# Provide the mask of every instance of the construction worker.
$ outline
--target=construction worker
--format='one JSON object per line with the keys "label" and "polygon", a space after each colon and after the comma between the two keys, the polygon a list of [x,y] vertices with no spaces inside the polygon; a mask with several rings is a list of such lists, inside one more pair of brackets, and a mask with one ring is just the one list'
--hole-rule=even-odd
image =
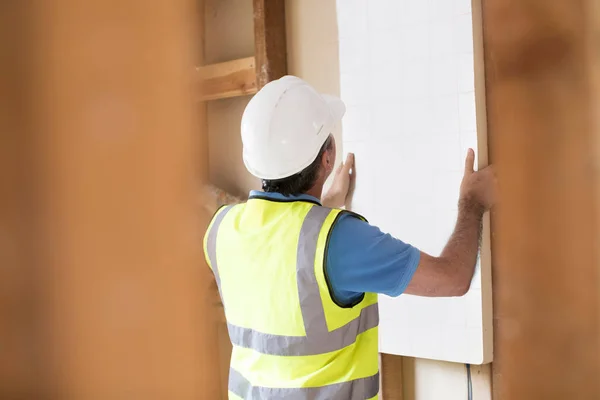
{"label": "construction worker", "polygon": [[460,191],[459,212],[455,230],[439,258],[431,256],[369,224],[362,216],[343,210],[351,181],[353,155],[337,170],[330,190],[323,196],[323,185],[333,169],[337,146],[331,133],[344,114],[346,108],[340,99],[321,94],[298,77],[287,76],[267,84],[252,98],[244,112],[241,125],[244,163],[249,172],[261,180],[263,191],[252,191],[247,202],[218,209],[208,229],[204,243],[207,260],[214,274],[224,307],[233,348],[229,380],[229,397],[235,399],[375,399],[379,390],[377,293],[395,296],[405,293],[424,296],[461,296],[468,290],[476,262],[483,213],[493,205],[494,177],[490,167],[474,172],[474,153],[469,149]]}

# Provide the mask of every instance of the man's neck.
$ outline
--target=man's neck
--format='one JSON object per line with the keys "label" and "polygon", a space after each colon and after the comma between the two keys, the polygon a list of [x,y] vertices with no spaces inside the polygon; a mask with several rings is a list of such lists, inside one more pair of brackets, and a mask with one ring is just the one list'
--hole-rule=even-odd
{"label": "man's neck", "polygon": [[318,185],[314,185],[310,190],[306,192],[306,194],[314,197],[320,200],[321,200],[322,193],[323,189],[323,185],[321,184],[316,184]]}

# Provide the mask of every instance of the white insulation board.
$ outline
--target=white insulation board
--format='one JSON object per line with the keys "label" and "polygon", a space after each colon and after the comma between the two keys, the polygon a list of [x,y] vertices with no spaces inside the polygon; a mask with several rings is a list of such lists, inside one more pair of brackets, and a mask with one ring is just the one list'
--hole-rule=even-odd
{"label": "white insulation board", "polygon": [[[479,166],[487,164],[487,152],[480,8],[480,0],[353,0],[337,0],[341,96],[348,108],[343,121],[343,149],[356,155],[356,185],[351,208],[382,229],[432,255],[439,255],[452,232],[456,221],[458,195],[467,148],[475,148]],[[491,273],[489,246],[489,226],[487,215],[484,222],[484,239],[479,263],[469,292],[462,298],[428,298],[406,295],[395,298],[380,295],[380,351],[384,353],[477,364],[492,362],[492,328]]]}

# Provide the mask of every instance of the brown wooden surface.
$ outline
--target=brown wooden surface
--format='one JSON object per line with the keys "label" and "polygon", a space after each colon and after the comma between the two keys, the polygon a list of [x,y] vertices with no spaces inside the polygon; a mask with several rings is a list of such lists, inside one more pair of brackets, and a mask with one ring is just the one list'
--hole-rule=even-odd
{"label": "brown wooden surface", "polygon": [[259,89],[271,80],[277,79],[287,74],[287,61],[286,40],[285,17],[285,0],[253,0],[254,14],[255,50],[257,83]]}
{"label": "brown wooden surface", "polygon": [[483,4],[488,123],[492,161],[497,165],[501,191],[500,204],[494,216],[494,262],[495,356],[493,368],[494,400],[569,399],[600,399],[599,267],[599,212],[598,144],[600,139],[597,121],[598,101],[597,71],[600,66],[598,52],[600,48],[599,15],[595,0],[485,0]]}
{"label": "brown wooden surface", "polygon": [[2,93],[11,97],[2,103],[1,178],[2,188],[0,242],[0,331],[0,399],[218,399],[214,361],[218,356],[206,317],[210,311],[205,299],[209,282],[202,268],[200,207],[197,203],[202,168],[190,70],[194,65],[194,1],[181,0],[152,4],[139,0],[52,0],[43,2],[2,2],[1,15],[11,6],[12,36],[2,45],[11,44],[10,59],[3,58],[2,67],[9,79],[3,80]]}
{"label": "brown wooden surface", "polygon": [[38,386],[41,356],[39,347],[41,337],[38,294],[32,257],[32,227],[31,161],[32,149],[28,144],[31,138],[31,129],[27,106],[27,102],[31,87],[28,81],[28,54],[22,50],[30,42],[29,31],[31,20],[30,7],[22,2],[0,2],[0,291],[0,399],[20,399],[39,398],[41,393]]}
{"label": "brown wooden surface", "polygon": [[254,94],[257,90],[256,76],[255,57],[249,57],[216,64],[207,65],[197,68],[199,79],[199,100],[203,101],[220,99],[233,97]]}
{"label": "brown wooden surface", "polygon": [[404,400],[403,390],[404,388],[403,379],[403,370],[402,366],[404,357],[387,354],[380,354],[380,398],[384,400]]}
{"label": "brown wooden surface", "polygon": [[[486,93],[483,36],[482,5],[483,0],[472,0],[473,56],[477,137],[477,155],[478,169],[490,165],[489,150],[489,137],[487,127]],[[492,245],[491,241],[493,232],[490,220],[490,213],[486,213],[483,218],[482,233],[479,258],[480,263],[482,322],[483,329],[482,334],[484,359],[487,364],[493,361],[494,350],[493,345],[494,338],[493,325],[493,280]],[[479,369],[485,373],[473,374],[473,378],[479,380],[477,387],[482,388],[490,384],[489,368]],[[477,399],[482,400],[489,399],[491,388],[489,386],[487,392],[483,391],[484,394],[477,393]]]}

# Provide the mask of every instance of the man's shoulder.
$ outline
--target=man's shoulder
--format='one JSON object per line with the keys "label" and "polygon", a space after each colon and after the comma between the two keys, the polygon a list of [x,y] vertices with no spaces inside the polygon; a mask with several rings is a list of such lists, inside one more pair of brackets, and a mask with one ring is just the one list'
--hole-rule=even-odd
{"label": "man's shoulder", "polygon": [[370,237],[382,232],[378,228],[372,225],[361,215],[351,211],[347,211],[343,210],[338,216],[331,233],[332,239],[336,239],[341,238],[342,243],[349,237],[355,238]]}
{"label": "man's shoulder", "polygon": [[348,210],[339,210],[339,213],[338,220],[344,219],[348,219],[349,216],[350,218],[351,219],[357,219],[364,222],[368,222],[366,218],[363,216],[355,212]]}

